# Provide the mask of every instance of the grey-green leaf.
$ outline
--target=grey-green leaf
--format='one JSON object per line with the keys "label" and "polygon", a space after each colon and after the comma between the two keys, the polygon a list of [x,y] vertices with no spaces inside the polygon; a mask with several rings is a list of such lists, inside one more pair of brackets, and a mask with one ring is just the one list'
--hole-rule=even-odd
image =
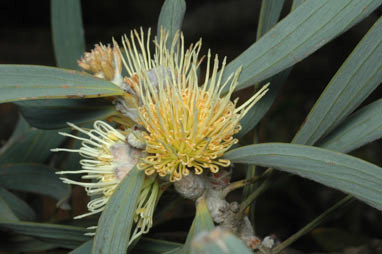
{"label": "grey-green leaf", "polygon": [[82,23],[81,6],[80,0],[67,0],[63,1],[59,0],[51,0],[51,21],[54,49],[57,66],[72,69],[78,69],[77,61],[85,51],[85,45],[83,25]]}
{"label": "grey-green leaf", "polygon": [[90,240],[89,240],[82,244],[78,247],[70,252],[68,253],[71,254],[87,254],[91,253],[93,243],[93,239],[92,239]]}
{"label": "grey-green leaf", "polygon": [[[352,26],[366,17],[381,4],[381,0],[367,0],[363,1],[355,0],[318,1],[314,0],[307,0],[299,6],[258,41],[246,50],[226,67],[223,77],[223,82],[238,68],[242,66],[243,70],[239,78],[237,90],[250,86],[278,73],[305,58],[334,38],[348,29]],[[227,85],[224,90],[227,91]]]}
{"label": "grey-green leaf", "polygon": [[123,91],[112,83],[106,80],[96,78],[90,75],[80,72],[52,67],[31,65],[0,65],[0,103],[15,101],[54,98],[91,98],[121,95]]}
{"label": "grey-green leaf", "polygon": [[157,28],[157,35],[160,39],[160,31],[162,27],[168,32],[168,36],[167,47],[170,47],[175,34],[179,30],[180,30],[182,25],[184,16],[186,9],[186,4],[185,0],[166,0],[162,6],[159,17]]}
{"label": "grey-green leaf", "polygon": [[59,201],[56,205],[67,210],[68,206],[65,202],[70,195],[70,190],[69,185],[64,184],[55,173],[54,169],[44,165],[28,163],[19,163],[17,164],[8,164],[0,166],[0,185],[8,189],[14,190],[34,193],[49,196]]}
{"label": "grey-green leaf", "polygon": [[293,143],[312,145],[320,138],[326,134],[335,127],[358,106],[363,102],[366,98],[382,81],[382,17],[378,20],[364,37],[343,64],[329,83],[305,120],[304,123],[294,138]]}
{"label": "grey-green leaf", "polygon": [[231,233],[220,228],[216,228],[216,229],[208,233],[201,234],[195,238],[195,239],[192,243],[191,254],[216,254],[220,253],[241,254],[251,254],[253,253],[241,240]]}
{"label": "grey-green leaf", "polygon": [[46,161],[52,154],[49,149],[58,147],[64,140],[66,138],[58,135],[57,131],[45,131],[36,129],[32,127],[27,123],[23,117],[19,117],[19,121],[18,122],[15,130],[11,137],[8,141],[0,150],[0,164],[12,163],[16,163],[21,162],[26,163],[30,162],[37,163],[42,163]]}
{"label": "grey-green leaf", "polygon": [[76,247],[89,239],[88,237],[83,234],[86,233],[86,229],[78,227],[62,225],[45,223],[27,222],[19,221],[15,222],[15,221],[0,220],[0,228],[7,229],[18,234],[35,237],[45,242],[53,244],[60,247],[71,248],[76,248]]}
{"label": "grey-green leaf", "polygon": [[0,218],[5,219],[3,220],[16,221],[19,219],[17,217],[5,200],[0,195]]}
{"label": "grey-green leaf", "polygon": [[31,221],[36,219],[36,215],[33,209],[24,201],[18,197],[14,194],[1,187],[0,188],[0,198],[1,198],[7,203],[9,207],[12,211],[17,217],[18,219],[23,220],[31,220]]}
{"label": "grey-green leaf", "polygon": [[172,250],[160,253],[163,254],[181,254],[185,253],[183,251],[183,247],[180,247],[176,248]]}
{"label": "grey-green leaf", "polygon": [[203,232],[207,232],[213,230],[214,228],[214,223],[209,212],[208,207],[206,201],[204,197],[202,197],[197,200],[196,211],[196,215],[194,219],[191,227],[187,236],[187,238],[185,244],[183,248],[183,253],[188,254],[186,253],[190,253],[191,248],[191,244],[194,238],[199,234]]}
{"label": "grey-green leaf", "polygon": [[261,166],[274,168],[304,177],[350,194],[370,205],[382,211],[382,191],[381,187],[382,179],[382,168],[370,163],[348,155],[320,148],[309,146],[292,144],[274,143],[266,143],[264,144],[252,145],[234,149],[226,153],[224,157],[234,163],[240,163],[255,164]]}
{"label": "grey-green leaf", "polygon": [[[271,77],[259,85],[269,83],[270,83],[269,91],[266,94],[255,106],[250,109],[247,113],[240,121],[242,128],[240,132],[237,135],[238,138],[241,138],[256,126],[258,123],[268,111],[272,105],[274,101],[290,73],[292,67],[291,67]],[[262,3],[257,33],[257,39],[260,39],[262,35],[269,31],[277,22],[279,18],[284,1],[272,0],[273,1],[263,0]],[[292,11],[296,8],[293,6]]]}
{"label": "grey-green leaf", "polygon": [[143,171],[139,170],[135,167],[124,179],[119,185],[109,200],[100,218],[94,240],[92,253],[104,253],[125,254],[128,247],[128,244],[135,214],[135,210],[137,202],[141,189],[145,175]]}
{"label": "grey-green leaf", "polygon": [[33,100],[16,102],[20,111],[29,123],[33,126],[40,129],[55,129],[67,127],[67,121],[76,124],[82,124],[106,118],[115,112],[115,107],[110,102],[98,99],[85,99],[81,100],[77,99],[58,99],[56,100]]}
{"label": "grey-green leaf", "polygon": [[283,71],[277,74],[266,81],[267,83],[270,82],[269,90],[247,113],[240,121],[242,128],[238,134],[237,133],[237,138],[241,138],[256,126],[263,117],[268,111],[272,105],[280,90],[285,81],[289,75],[291,68]]}
{"label": "grey-green leaf", "polygon": [[267,32],[276,24],[279,19],[280,14],[284,3],[284,0],[262,0],[259,18],[259,22],[257,32],[257,40],[261,37]]}
{"label": "grey-green leaf", "polygon": [[306,0],[293,0],[291,8],[292,11],[295,9],[305,1]]}
{"label": "grey-green leaf", "polygon": [[361,146],[377,139],[382,138],[382,99],[380,99],[362,108],[353,114],[344,122],[337,128],[328,136],[318,143],[320,147],[328,149],[342,152],[346,153],[351,151]]}

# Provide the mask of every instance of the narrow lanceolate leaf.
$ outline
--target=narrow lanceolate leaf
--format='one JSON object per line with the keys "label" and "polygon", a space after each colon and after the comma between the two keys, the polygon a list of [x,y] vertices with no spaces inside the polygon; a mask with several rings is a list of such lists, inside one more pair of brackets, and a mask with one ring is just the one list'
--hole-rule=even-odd
{"label": "narrow lanceolate leaf", "polygon": [[[223,81],[227,79],[238,67],[242,66],[243,70],[239,78],[237,90],[239,90],[264,80],[289,67],[300,61],[352,26],[366,17],[381,4],[381,0],[367,0],[363,1],[355,0],[318,1],[314,0],[307,0],[274,27],[271,31],[266,34],[227,66],[223,76]],[[227,91],[227,85],[224,90]]]}
{"label": "narrow lanceolate leaf", "polygon": [[[1,187],[0,188],[0,198],[7,203],[7,204],[12,211],[17,217],[18,219],[23,220],[35,220],[36,216],[36,215],[33,209],[24,201],[18,197],[14,194]],[[2,217],[0,216],[0,218],[4,218]]]}
{"label": "narrow lanceolate leaf", "polygon": [[344,154],[320,148],[302,145],[277,143],[267,143],[247,146],[231,150],[224,155],[224,158],[230,160],[234,163],[240,163],[255,164],[261,166],[275,168],[310,179],[333,188],[346,192],[376,208],[382,211],[382,191],[381,187],[382,179],[382,168],[375,165],[351,156]]}
{"label": "narrow lanceolate leaf", "polygon": [[279,19],[280,14],[284,3],[284,0],[262,0],[260,13],[259,18],[259,22],[257,32],[257,40],[261,37],[266,33],[276,24]]}
{"label": "narrow lanceolate leaf", "polygon": [[18,221],[18,219],[17,217],[5,200],[0,196],[0,218],[5,220],[14,221]]}
{"label": "narrow lanceolate leaf", "polygon": [[293,140],[294,143],[313,145],[316,141],[335,127],[358,106],[362,103],[367,96],[382,82],[382,17],[378,20],[364,37],[331,80],[305,120],[304,123]]}
{"label": "narrow lanceolate leaf", "polygon": [[71,254],[87,254],[91,253],[93,243],[93,239],[92,239],[90,240],[89,240],[79,246],[75,249],[68,253]]}
{"label": "narrow lanceolate leaf", "polygon": [[253,253],[241,240],[231,233],[218,228],[208,233],[202,234],[195,238],[195,239],[192,243],[191,250],[191,254],[215,254],[219,253],[242,254],[251,254]]}
{"label": "narrow lanceolate leaf", "polygon": [[124,179],[117,188],[116,190],[109,200],[100,218],[94,240],[92,253],[105,253],[122,254],[126,253],[130,236],[130,232],[132,228],[133,220],[135,213],[136,204],[139,196],[145,175],[143,171],[136,168],[134,168]]}
{"label": "narrow lanceolate leaf", "polygon": [[183,246],[182,245],[182,244],[174,242],[167,241],[154,239],[146,238],[141,238],[137,244],[131,252],[131,254],[139,254],[143,253],[148,254],[161,254],[178,249]]}
{"label": "narrow lanceolate leaf", "polygon": [[183,249],[183,253],[190,253],[191,248],[191,244],[194,238],[198,235],[203,232],[208,232],[214,229],[214,223],[209,212],[206,201],[204,197],[198,199],[196,209],[196,215],[194,219],[191,227],[187,236],[187,238]]}
{"label": "narrow lanceolate leaf", "polygon": [[172,40],[176,32],[181,29],[186,8],[186,4],[185,0],[166,0],[163,5],[160,13],[158,22],[157,33],[158,38],[160,38],[160,31],[162,27],[168,32],[168,36],[167,47],[171,47]]}
{"label": "narrow lanceolate leaf", "polygon": [[71,70],[62,69],[53,67],[28,65],[0,65],[0,103],[14,101],[40,99],[53,98],[92,98],[118,95],[122,94],[122,90],[112,83],[103,79],[99,79],[87,74]]}
{"label": "narrow lanceolate leaf", "polygon": [[74,69],[78,69],[77,61],[85,51],[85,45],[83,25],[82,23],[81,6],[80,0],[67,0],[63,1],[59,0],[51,0],[51,22],[53,38],[53,43],[57,65],[57,66],[65,68]]}
{"label": "narrow lanceolate leaf", "polygon": [[36,129],[32,127],[27,123],[23,117],[19,117],[19,121],[18,122],[15,130],[11,137],[8,141],[0,150],[0,165],[3,164],[16,163],[20,162],[27,163],[42,163],[46,161],[52,154],[49,149],[58,147],[64,140],[66,138],[58,135],[57,131],[45,131]]}
{"label": "narrow lanceolate leaf", "polygon": [[181,254],[185,253],[183,251],[183,247],[180,247],[176,248],[172,250],[160,253],[163,254]]}
{"label": "narrow lanceolate leaf", "polygon": [[[240,123],[242,127],[241,131],[237,135],[238,138],[241,138],[256,126],[258,123],[268,111],[272,105],[276,98],[282,86],[287,79],[293,67],[291,67],[267,79],[260,84],[270,83],[269,91],[265,95],[255,106],[251,108],[245,116],[241,119]],[[257,39],[260,39],[262,35],[269,31],[277,22],[279,18],[282,7],[284,1],[268,1],[264,0],[262,3],[262,11],[264,9],[264,13],[268,13],[273,17],[268,18],[267,14],[262,14],[261,12],[258,29]],[[291,10],[292,11],[300,5],[304,1],[298,0],[293,2]],[[261,20],[263,17],[264,21]],[[263,7],[264,4],[266,7]]]}
{"label": "narrow lanceolate leaf", "polygon": [[295,9],[305,1],[306,0],[293,0],[291,8],[292,11]]}
{"label": "narrow lanceolate leaf", "polygon": [[82,100],[74,99],[60,99],[56,100],[36,100],[16,102],[20,111],[28,122],[33,126],[40,129],[54,129],[67,127],[67,121],[76,124],[82,124],[93,121],[106,118],[115,112],[115,108],[110,101],[106,101],[99,99],[86,99]]}
{"label": "narrow lanceolate leaf", "polygon": [[34,193],[49,196],[57,200],[58,200],[57,206],[61,206],[61,208],[68,208],[65,202],[70,195],[70,188],[60,180],[53,169],[45,165],[28,163],[19,163],[17,164],[9,164],[0,166],[0,185],[8,189],[14,190]]}
{"label": "narrow lanceolate leaf", "polygon": [[18,221],[17,222],[13,221],[0,220],[0,229],[7,229],[15,233],[27,236],[31,236],[41,240],[45,242],[53,244],[60,247],[70,248],[74,248],[78,246],[89,239],[89,237],[85,236],[86,230],[85,228],[70,226],[45,223],[26,222]]}
{"label": "narrow lanceolate leaf", "polygon": [[255,104],[240,121],[242,128],[238,134],[237,133],[237,138],[241,138],[256,126],[263,117],[268,111],[272,105],[274,101],[286,80],[289,75],[291,68],[283,71],[268,79],[265,81],[270,83],[268,92]]}
{"label": "narrow lanceolate leaf", "polygon": [[[237,137],[240,138],[242,137],[255,127],[269,109],[273,103],[280,89],[289,75],[291,69],[290,68],[273,76],[260,84],[259,87],[262,84],[270,83],[269,91],[266,94],[255,106],[251,108],[245,116],[241,119],[240,123],[242,127],[241,131],[238,133]],[[284,1],[272,0],[273,1],[263,0],[262,2],[257,33],[257,39],[259,39],[266,33],[276,24],[279,19],[281,11]]]}
{"label": "narrow lanceolate leaf", "polygon": [[353,114],[344,122],[337,128],[328,136],[318,143],[319,146],[328,149],[342,152],[346,153],[351,151],[361,146],[377,139],[382,138],[382,99],[380,99],[362,108]]}

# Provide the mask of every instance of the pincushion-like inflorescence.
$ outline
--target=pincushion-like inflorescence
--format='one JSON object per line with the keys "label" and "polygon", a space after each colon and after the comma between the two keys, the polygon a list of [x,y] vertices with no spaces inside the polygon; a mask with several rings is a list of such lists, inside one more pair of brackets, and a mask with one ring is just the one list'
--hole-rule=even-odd
{"label": "pincushion-like inflorescence", "polygon": [[[216,55],[212,64],[210,51],[207,57],[207,68],[205,82],[199,86],[198,69],[200,62],[198,55],[200,51],[201,41],[185,49],[183,36],[178,34],[175,38],[170,49],[166,48],[166,34],[162,33],[161,41],[155,43],[155,53],[153,59],[151,59],[150,49],[142,34],[136,34],[129,39],[125,37],[124,43],[126,55],[124,61],[127,72],[131,75],[124,79],[136,93],[140,101],[138,109],[139,115],[138,122],[143,128],[142,136],[145,141],[147,155],[142,158],[138,164],[138,168],[143,169],[147,175],[158,174],[163,177],[167,175],[172,183],[191,173],[200,174],[206,169],[213,173],[217,173],[220,167],[228,167],[231,161],[219,158],[238,140],[233,137],[241,128],[239,122],[248,111],[267,91],[266,85],[241,106],[237,106],[237,99],[234,103],[229,99],[236,87],[241,68],[230,75],[228,79],[222,80],[225,64],[225,58],[219,69],[219,61]],[[228,92],[223,95],[222,90],[228,85]]]}

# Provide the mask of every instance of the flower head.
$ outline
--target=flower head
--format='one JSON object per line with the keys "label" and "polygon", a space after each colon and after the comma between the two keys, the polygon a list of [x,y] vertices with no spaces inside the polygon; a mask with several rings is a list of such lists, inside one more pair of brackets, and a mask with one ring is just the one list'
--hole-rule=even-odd
{"label": "flower head", "polygon": [[135,148],[126,143],[126,137],[127,133],[117,130],[103,121],[95,121],[93,130],[85,130],[73,124],[69,123],[72,128],[88,136],[86,138],[66,133],[60,132],[61,135],[70,137],[82,141],[82,147],[79,149],[72,149],[60,148],[52,149],[52,151],[62,151],[78,153],[85,158],[80,161],[83,170],[57,172],[57,174],[84,174],[81,179],[90,179],[90,182],[85,181],[83,182],[75,181],[68,178],[61,178],[64,183],[73,184],[85,187],[86,191],[89,196],[96,196],[88,204],[89,213],[75,217],[80,218],[101,212],[104,208],[107,202],[117,186],[121,181],[134,167],[142,154],[142,151]]}
{"label": "flower head", "polygon": [[[183,34],[177,33],[171,45],[170,49],[166,48],[167,35],[162,29],[160,41],[154,40],[155,51],[152,55],[150,49],[150,30],[146,38],[142,30],[140,34],[136,31],[131,32],[130,38],[124,37],[123,44],[125,53],[122,60],[129,76],[124,79],[138,97],[139,102],[137,122],[144,128],[142,136],[146,143],[146,149],[147,155],[138,163],[138,167],[145,170],[148,175],[157,173],[161,176],[170,176],[170,181],[175,181],[181,179],[183,175],[188,175],[192,169],[197,174],[201,174],[205,168],[214,173],[218,171],[220,166],[225,167],[229,166],[230,161],[219,158],[237,141],[233,136],[241,129],[239,121],[246,113],[266,92],[266,86],[244,104],[238,107],[236,101],[231,103],[230,98],[236,86],[240,71],[240,68],[222,83],[222,76],[225,64],[224,60],[218,75],[219,62],[216,56],[210,76],[211,53],[208,54],[206,79],[203,85],[199,86],[197,71],[200,64],[198,57],[201,46],[201,40],[185,50]],[[230,90],[222,97],[222,89],[228,85]]]}
{"label": "flower head", "polygon": [[[75,217],[76,219],[98,213],[103,211],[109,199],[118,185],[124,178],[135,166],[143,153],[139,148],[141,144],[139,140],[139,132],[130,129],[126,131],[117,130],[108,124],[102,121],[95,121],[93,130],[85,130],[73,124],[69,123],[72,128],[88,136],[86,139],[82,137],[60,132],[61,135],[66,136],[82,141],[82,145],[80,149],[70,149],[60,148],[52,149],[52,151],[60,151],[75,152],[86,158],[81,160],[82,170],[57,172],[57,174],[84,174],[81,179],[90,179],[90,182],[84,181],[79,182],[66,178],[61,178],[64,183],[73,184],[85,187],[87,194],[94,197],[88,204],[89,212],[85,214]],[[138,199],[135,216],[134,220],[136,224],[130,239],[130,243],[134,241],[139,236],[148,232],[153,224],[152,218],[155,207],[163,190],[160,189],[158,181],[154,175],[150,177],[145,177]],[[98,227],[94,226],[87,229],[95,229]],[[95,233],[86,233],[92,235]]]}
{"label": "flower head", "polygon": [[118,85],[122,82],[121,70],[122,70],[120,54],[117,47],[111,47],[110,45],[106,46],[102,44],[96,44],[94,49],[90,52],[86,52],[82,58],[78,61],[78,65],[85,70],[94,73],[95,77],[103,78],[109,80]]}
{"label": "flower head", "polygon": [[[171,182],[181,179],[183,175],[188,175],[192,169],[197,174],[201,174],[205,168],[214,173],[218,171],[220,166],[225,167],[230,166],[230,161],[219,158],[237,141],[233,136],[241,129],[239,121],[246,113],[267,91],[265,86],[241,106],[237,106],[237,101],[231,103],[230,98],[236,86],[240,72],[240,68],[222,83],[222,76],[225,65],[225,59],[218,75],[219,62],[216,55],[210,77],[210,71],[211,53],[208,54],[206,78],[203,85],[199,86],[197,71],[200,63],[198,56],[201,45],[200,41],[185,51],[184,46],[183,35],[175,37],[170,49],[165,48],[166,38],[155,43],[155,49],[154,60],[150,61],[149,46],[143,42],[144,38],[137,35],[139,50],[135,47],[133,35],[131,41],[125,38],[125,45],[126,55],[131,66],[123,60],[130,76],[127,80],[139,97],[140,102],[138,123],[144,127],[142,136],[146,142],[146,150],[148,154],[138,164],[138,168],[143,169],[147,175],[157,173],[161,176],[169,176]],[[222,89],[228,85],[230,90],[222,97]]]}

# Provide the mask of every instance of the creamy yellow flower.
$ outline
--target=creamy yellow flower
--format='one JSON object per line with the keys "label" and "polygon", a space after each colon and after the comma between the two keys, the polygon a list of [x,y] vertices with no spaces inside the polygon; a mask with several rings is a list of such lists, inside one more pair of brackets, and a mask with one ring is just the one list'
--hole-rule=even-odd
{"label": "creamy yellow flower", "polygon": [[101,44],[96,44],[94,49],[89,52],[85,52],[81,60],[78,60],[78,65],[83,69],[92,73],[97,77],[112,81],[114,83],[119,86],[122,82],[122,78],[121,71],[122,71],[121,60],[119,51],[117,47],[106,46],[100,43]]}
{"label": "creamy yellow flower", "polygon": [[[134,137],[135,134],[133,130],[123,131],[114,128],[101,120],[94,123],[94,129],[86,130],[70,123],[69,126],[87,136],[83,137],[77,136],[67,133],[60,132],[61,135],[73,138],[82,141],[82,146],[78,149],[71,149],[61,148],[51,149],[55,152],[61,151],[78,153],[85,158],[80,161],[83,170],[67,171],[60,171],[56,174],[84,174],[81,179],[88,179],[88,181],[75,181],[65,177],[59,178],[65,183],[77,185],[84,187],[88,195],[93,197],[88,204],[88,208],[89,212],[74,218],[77,219],[92,215],[103,211],[108,201],[118,185],[124,178],[135,166],[140,158],[143,154],[142,150],[134,147],[129,143],[138,144]],[[130,243],[141,235],[147,233],[153,224],[152,218],[155,207],[163,191],[160,190],[158,181],[155,176],[145,177],[142,189],[140,191],[134,220],[136,225],[130,239]],[[98,227],[95,226],[87,228],[93,230]],[[88,235],[95,235],[91,231]]]}
{"label": "creamy yellow flower", "polygon": [[126,143],[126,133],[116,129],[102,121],[95,121],[93,130],[86,130],[68,122],[70,127],[84,134],[89,137],[83,137],[77,136],[67,133],[60,132],[59,134],[82,141],[82,146],[78,149],[57,148],[50,150],[56,152],[61,151],[78,153],[85,158],[80,161],[83,170],[67,171],[60,171],[56,174],[84,174],[81,179],[88,179],[91,181],[75,181],[65,177],[61,178],[64,183],[73,184],[85,187],[87,194],[95,197],[88,204],[89,212],[85,214],[75,217],[80,218],[101,212],[105,206],[117,186],[136,164],[143,152],[135,148]]}
{"label": "creamy yellow flower", "polygon": [[[130,78],[124,78],[135,91],[139,99],[139,117],[137,121],[144,129],[142,136],[146,142],[145,151],[149,154],[140,160],[138,167],[144,170],[147,175],[157,173],[161,176],[169,176],[171,181],[180,180],[183,175],[188,175],[192,169],[196,174],[201,174],[205,168],[215,173],[222,167],[230,166],[230,161],[219,158],[237,141],[233,136],[241,129],[239,121],[246,113],[267,91],[266,85],[241,106],[237,106],[237,101],[231,102],[230,98],[237,85],[237,81],[240,73],[240,68],[222,83],[222,76],[225,65],[225,58],[220,68],[220,72],[218,75],[219,62],[216,56],[211,70],[211,54],[208,52],[206,80],[200,87],[197,72],[200,62],[198,56],[201,45],[201,41],[185,50],[183,37],[180,33],[174,38],[171,48],[167,50],[166,45],[167,36],[162,31],[162,36],[159,42],[153,41],[156,49],[152,60],[149,45],[149,39],[145,42],[143,32],[139,35],[136,31],[135,36],[131,34],[131,39],[125,38],[124,42],[126,59],[122,58]],[[230,87],[227,94],[222,95],[222,89],[226,86]]]}

